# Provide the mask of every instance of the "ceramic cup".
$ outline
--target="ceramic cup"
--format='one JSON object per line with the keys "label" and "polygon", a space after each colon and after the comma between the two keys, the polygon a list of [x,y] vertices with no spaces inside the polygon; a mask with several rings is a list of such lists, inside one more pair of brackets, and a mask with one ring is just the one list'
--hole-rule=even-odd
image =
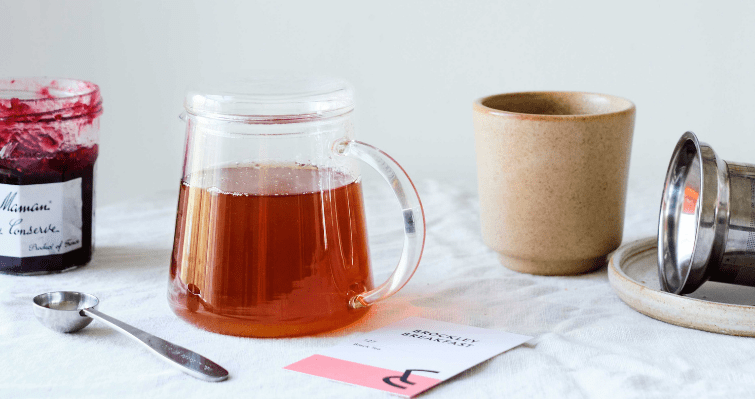
{"label": "ceramic cup", "polygon": [[483,242],[498,253],[502,264],[511,270],[542,275],[568,275],[588,272],[606,264],[606,255],[619,246],[622,236],[627,180],[635,113],[635,104],[625,99],[608,95],[577,92],[525,92],[489,96],[474,102],[474,123]]}

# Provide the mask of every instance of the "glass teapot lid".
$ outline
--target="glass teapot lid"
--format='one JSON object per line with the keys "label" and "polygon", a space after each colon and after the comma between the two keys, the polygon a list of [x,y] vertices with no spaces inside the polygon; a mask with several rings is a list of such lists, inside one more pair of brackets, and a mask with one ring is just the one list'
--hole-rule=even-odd
{"label": "glass teapot lid", "polygon": [[236,80],[222,85],[215,85],[207,89],[189,91],[185,97],[184,106],[188,114],[196,116],[235,122],[264,124],[298,123],[339,116],[352,111],[354,106],[352,86],[344,80],[330,77],[301,75],[261,74],[254,77]]}

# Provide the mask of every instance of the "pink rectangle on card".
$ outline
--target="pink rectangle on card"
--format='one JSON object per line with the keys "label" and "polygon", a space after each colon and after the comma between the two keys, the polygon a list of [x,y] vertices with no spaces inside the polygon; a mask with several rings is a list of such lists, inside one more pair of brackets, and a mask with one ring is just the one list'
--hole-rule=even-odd
{"label": "pink rectangle on card", "polygon": [[285,369],[335,380],[389,392],[400,395],[410,397],[418,394],[438,384],[441,380],[427,377],[417,374],[424,372],[420,370],[409,370],[395,371],[329,357],[321,355],[314,355],[285,367]]}

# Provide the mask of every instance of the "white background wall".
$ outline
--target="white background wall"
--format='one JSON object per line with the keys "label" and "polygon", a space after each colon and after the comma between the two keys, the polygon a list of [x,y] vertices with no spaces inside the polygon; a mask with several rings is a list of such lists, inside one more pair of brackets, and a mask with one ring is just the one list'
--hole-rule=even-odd
{"label": "white background wall", "polygon": [[98,195],[99,205],[136,197],[157,189],[177,188],[182,158],[183,127],[178,118],[185,89],[198,79],[256,69],[311,71],[344,77],[355,85],[357,96],[357,135],[395,156],[415,179],[433,178],[453,181],[472,189],[476,184],[471,104],[474,99],[494,93],[529,90],[574,90],[600,92],[631,98],[638,110],[629,186],[650,185],[660,187],[673,146],[684,130],[694,130],[725,159],[755,163],[755,2],[749,1],[408,1],[166,1],[0,0],[0,76],[54,76],[90,80],[102,86],[105,109],[102,123]]}

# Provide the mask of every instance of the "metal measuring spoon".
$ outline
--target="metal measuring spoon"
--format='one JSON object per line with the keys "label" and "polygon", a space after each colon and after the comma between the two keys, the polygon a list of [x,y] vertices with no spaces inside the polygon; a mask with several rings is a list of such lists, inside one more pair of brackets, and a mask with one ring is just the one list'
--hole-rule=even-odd
{"label": "metal measuring spoon", "polygon": [[98,298],[90,294],[68,291],[61,291],[41,294],[33,298],[35,315],[40,322],[47,327],[56,331],[65,333],[74,332],[84,328],[95,319],[143,344],[155,354],[182,371],[196,378],[213,382],[219,382],[228,378],[228,372],[222,367],[210,360],[192,351],[154,336],[102,313],[95,309],[99,303]]}

